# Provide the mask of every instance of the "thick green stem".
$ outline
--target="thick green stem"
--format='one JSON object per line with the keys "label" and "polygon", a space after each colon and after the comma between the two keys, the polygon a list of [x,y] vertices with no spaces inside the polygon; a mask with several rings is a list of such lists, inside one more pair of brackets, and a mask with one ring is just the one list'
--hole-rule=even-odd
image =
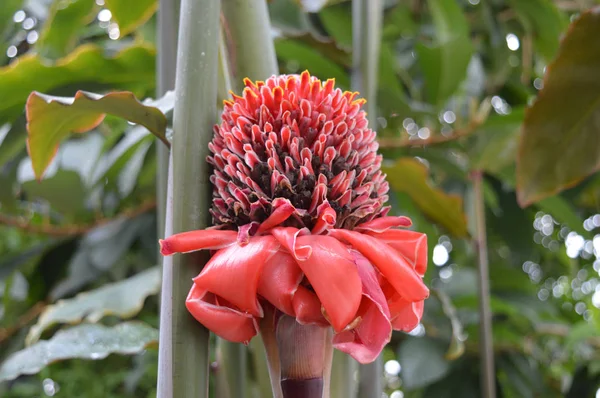
{"label": "thick green stem", "polygon": [[366,108],[371,127],[375,128],[377,105],[376,101],[377,97],[378,82],[377,78],[378,74],[378,67],[380,55],[380,43],[383,12],[383,4],[382,0],[353,0],[352,6],[353,48],[352,89],[361,93],[361,96],[367,100]]}
{"label": "thick green stem", "polygon": [[256,384],[255,389],[259,397],[269,397],[273,395],[272,391],[271,382],[268,369],[268,364],[266,359],[264,342],[261,335],[251,340],[249,348],[252,354],[252,364],[255,376],[255,382]]}
{"label": "thick green stem", "polygon": [[[352,86],[353,90],[358,91],[367,100],[366,107],[371,128],[376,129],[378,77],[378,66],[380,54],[380,42],[383,13],[383,5],[382,0],[353,0],[352,9],[353,37],[353,55]],[[382,397],[383,361],[382,354],[372,363],[360,366],[360,379],[358,391],[358,398]]]}
{"label": "thick green stem", "polygon": [[234,91],[239,92],[242,85],[242,79],[247,77],[253,80],[263,80],[272,75],[278,74],[278,66],[273,41],[271,35],[271,25],[266,0],[223,0],[222,7],[225,20],[224,31],[230,52],[230,58],[232,66],[233,82]]}
{"label": "thick green stem", "polygon": [[[157,45],[158,49],[157,60],[157,80],[156,88],[157,98],[162,96],[168,91],[174,89],[177,48],[177,33],[179,10],[180,4],[179,0],[159,0],[159,8],[157,16],[158,23],[157,32]],[[165,222],[169,153],[169,149],[157,139],[156,143],[157,169],[156,181],[157,183],[157,217],[158,237],[162,238],[165,231]]]}
{"label": "thick green stem", "polygon": [[230,397],[235,398],[246,398],[248,395],[247,371],[248,351],[245,345],[237,343],[233,343],[220,339],[218,343],[222,361],[219,365],[225,375],[227,381]]}
{"label": "thick green stem", "polygon": [[[212,136],[212,127],[217,120],[216,104],[217,90],[217,71],[220,0],[182,0],[176,78],[176,98],[173,125],[174,132],[172,155],[172,233],[201,229],[208,225],[210,197],[209,166],[205,160],[208,153],[208,144]],[[163,299],[161,303],[160,367],[157,396],[164,398],[197,398],[206,397],[208,393],[209,349],[209,332],[190,315],[185,306],[185,300],[191,285],[191,279],[199,273],[205,263],[207,254],[173,255],[172,266],[165,266],[165,272],[172,271],[163,281]]]}
{"label": "thick green stem", "polygon": [[[220,81],[219,88],[220,96],[225,97],[230,89],[240,94],[243,86],[242,78],[248,77],[254,80],[264,79],[278,73],[278,68],[274,46],[271,36],[270,21],[266,0],[222,0],[223,19],[222,36],[220,43]],[[246,381],[246,367],[241,365],[247,362],[247,349],[244,345],[222,342],[223,354],[224,361],[223,366],[231,385],[232,396],[243,398],[247,396]],[[281,392],[278,384],[273,384],[273,393],[276,398],[280,396]],[[264,362],[264,352],[254,352],[254,355],[261,355]],[[265,343],[269,344],[267,335]]]}
{"label": "thick green stem", "polygon": [[483,398],[495,398],[496,394],[495,375],[491,310],[490,303],[489,270],[486,229],[485,208],[483,192],[483,175],[481,171],[476,171],[471,174],[473,182],[472,194],[472,212],[471,217],[474,221],[474,228],[475,244],[478,255],[479,299],[480,333],[481,373],[481,390]]}
{"label": "thick green stem", "polygon": [[357,390],[357,384],[355,378],[359,368],[359,364],[345,353],[335,350],[333,354],[333,362],[331,374],[331,398],[351,398],[356,396]]}

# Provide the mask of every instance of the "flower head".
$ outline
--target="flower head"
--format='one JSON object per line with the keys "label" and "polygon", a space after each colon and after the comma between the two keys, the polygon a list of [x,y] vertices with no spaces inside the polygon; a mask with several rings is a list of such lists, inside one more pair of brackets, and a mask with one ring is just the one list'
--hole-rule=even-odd
{"label": "flower head", "polygon": [[181,233],[160,241],[163,255],[209,249],[217,251],[196,279],[186,301],[187,307],[194,317],[218,335],[232,341],[247,342],[257,333],[259,320],[264,317],[266,307],[295,318],[298,323],[332,327],[335,333],[333,345],[363,363],[373,361],[390,339],[392,329],[408,331],[416,327],[423,313],[423,301],[430,293],[422,281],[427,264],[426,235],[404,229],[412,224],[408,218],[387,216],[389,209],[383,206],[387,199],[388,185],[380,169],[382,158],[377,152],[376,133],[370,129],[358,95],[335,88],[333,79],[323,83],[305,72],[300,75],[274,76],[263,82],[246,81],[243,94],[225,102],[221,125],[216,126],[208,160],[214,167],[212,213],[216,227],[206,230]]}
{"label": "flower head", "polygon": [[225,102],[221,126],[215,126],[215,136],[209,147],[213,155],[207,159],[214,167],[214,175],[210,178],[214,185],[214,200],[212,212],[216,224],[243,226],[251,222],[261,223],[281,206],[293,206],[294,212],[281,225],[314,229],[323,213],[336,214],[335,227],[350,229],[361,222],[370,220],[387,212],[383,205],[387,200],[388,185],[380,169],[382,158],[377,152],[376,134],[369,127],[364,111],[359,110],[365,101],[356,97],[358,93],[344,92],[334,88],[334,79],[323,83],[305,72],[300,75],[278,76],[256,84],[246,79],[242,98],[234,95],[233,100]]}

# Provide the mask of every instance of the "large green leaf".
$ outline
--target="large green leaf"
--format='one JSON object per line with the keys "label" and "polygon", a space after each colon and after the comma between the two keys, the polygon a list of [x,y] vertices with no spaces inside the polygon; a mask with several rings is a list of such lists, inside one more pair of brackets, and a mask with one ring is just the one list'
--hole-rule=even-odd
{"label": "large green leaf", "polygon": [[309,46],[297,40],[287,39],[277,39],[275,43],[278,58],[289,63],[294,63],[298,66],[300,70],[305,69],[310,69],[311,74],[321,79],[335,78],[338,85],[344,88],[349,88],[350,82],[348,75],[340,65],[327,58],[326,54],[322,54]]}
{"label": "large green leaf", "polygon": [[583,14],[572,24],[561,45],[557,58],[548,67],[544,85],[536,102],[526,113],[517,161],[517,185],[518,199],[521,206],[526,206],[576,184],[588,175],[600,168],[600,82],[597,75],[600,70],[600,28],[600,7]]}
{"label": "large green leaf", "polygon": [[470,146],[470,156],[473,169],[485,171],[494,174],[500,173],[505,168],[510,165],[514,164],[520,131],[524,116],[524,108],[514,108],[510,114],[506,115],[495,114],[490,116],[482,126],[478,128],[474,138],[474,144]]}
{"label": "large green leaf", "polygon": [[465,215],[463,211],[462,199],[458,196],[448,194],[437,188],[432,187],[428,180],[428,173],[426,167],[420,162],[413,158],[400,158],[392,165],[385,165],[381,168],[388,176],[388,180],[392,189],[399,192],[404,192],[410,196],[425,215],[435,222],[446,228],[449,232],[458,237],[465,237],[467,234],[467,227]]}
{"label": "large green leaf", "polygon": [[158,6],[158,0],[138,0],[134,1],[126,0],[105,0],[105,6],[112,12],[112,17],[119,27],[120,35],[124,36],[130,33],[146,22],[155,12]]}
{"label": "large green leaf", "polygon": [[95,16],[96,6],[95,2],[87,0],[77,0],[66,2],[62,0],[55,0],[50,9],[50,14],[44,25],[44,27],[36,44],[36,48],[43,56],[59,57],[65,55],[76,46],[78,36],[85,25],[93,20]]}
{"label": "large green leaf", "polygon": [[79,84],[87,82],[94,82],[98,84],[104,84],[117,88],[153,87],[155,67],[155,52],[153,47],[143,44],[128,47],[112,56],[107,56],[102,48],[91,44],[87,44],[79,47],[69,55],[54,62],[50,63],[34,53],[24,55],[8,66],[0,68],[0,123],[13,118],[20,114],[27,99],[32,91],[49,92],[57,88],[72,84]]}
{"label": "large green leaf", "polygon": [[144,301],[149,295],[156,294],[160,289],[160,283],[161,275],[159,267],[154,267],[127,279],[112,284],[108,284],[91,291],[81,293],[70,299],[59,300],[56,304],[48,306],[40,316],[36,324],[32,326],[26,338],[26,344],[30,345],[38,341],[44,331],[56,324],[61,323],[75,324],[84,321],[94,324],[107,315],[117,316],[121,318],[129,318],[135,315],[142,309]]}
{"label": "large green leaf", "polygon": [[56,153],[59,143],[73,133],[82,133],[97,127],[102,121],[107,113],[144,126],[165,143],[169,145],[165,135],[167,124],[167,120],[165,116],[158,108],[140,103],[131,92],[116,92],[103,95],[78,91],[74,98],[54,97],[35,92],[31,94],[27,102],[28,138],[28,148],[36,178],[41,179],[42,175]]}
{"label": "large green leaf", "polygon": [[415,47],[424,76],[427,95],[430,103],[439,106],[443,106],[444,102],[453,94],[465,78],[468,66],[473,50],[469,34],[469,25],[458,3],[454,1],[436,0],[427,0],[436,32],[433,44],[429,46],[419,42]]}
{"label": "large green leaf", "polygon": [[352,17],[350,8],[343,4],[324,8],[320,11],[319,16],[328,34],[335,40],[337,44],[345,48],[352,49]]}
{"label": "large green leaf", "polygon": [[526,31],[533,36],[536,49],[547,60],[553,59],[558,49],[560,37],[568,23],[566,15],[562,14],[552,0],[530,0],[526,1],[518,0],[510,0],[510,4],[512,8],[517,14],[524,26]]}
{"label": "large green leaf", "polygon": [[35,181],[25,181],[21,186],[29,201],[36,201],[41,199],[47,201],[52,209],[59,212],[64,216],[69,215],[68,219],[72,219],[76,215],[85,211],[85,201],[87,193],[79,173],[71,170],[60,170],[55,174],[41,182]]}
{"label": "large green leaf", "polygon": [[584,229],[582,219],[576,212],[573,206],[565,199],[559,196],[554,196],[543,199],[536,204],[541,210],[550,214],[558,221],[567,225],[571,230],[575,231],[584,236],[588,236],[589,232]]}
{"label": "large green leaf", "polygon": [[403,387],[410,391],[427,385],[444,377],[450,370],[450,364],[444,357],[446,348],[442,342],[426,337],[408,337],[401,345],[398,351],[398,360],[402,367],[401,375],[403,382]]}
{"label": "large green leaf", "polygon": [[122,217],[93,229],[86,233],[83,238],[79,241],[77,250],[70,259],[67,277],[54,285],[49,296],[52,301],[78,291],[82,286],[95,280],[120,261],[124,261],[124,256],[136,239],[138,239],[152,227],[153,218],[149,213],[132,219]]}
{"label": "large green leaf", "polygon": [[12,380],[21,375],[35,374],[48,365],[58,361],[77,358],[82,359],[102,359],[113,353],[122,354],[134,354],[142,351],[149,346],[158,343],[158,331],[144,323],[132,321],[119,324],[113,327],[109,327],[97,324],[84,324],[59,331],[49,340],[43,340],[12,355],[0,366],[0,381]]}
{"label": "large green leaf", "polygon": [[0,8],[0,40],[2,40],[6,29],[8,25],[12,23],[12,18],[15,12],[19,10],[25,0],[3,0],[2,5]]}

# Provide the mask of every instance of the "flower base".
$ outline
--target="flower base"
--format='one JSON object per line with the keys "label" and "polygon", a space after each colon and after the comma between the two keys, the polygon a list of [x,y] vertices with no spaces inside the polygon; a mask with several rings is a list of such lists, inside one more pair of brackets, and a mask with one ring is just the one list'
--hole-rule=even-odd
{"label": "flower base", "polygon": [[324,382],[322,377],[318,378],[308,379],[287,379],[281,381],[281,385],[283,397],[288,398],[299,398],[316,397],[321,398],[323,395]]}

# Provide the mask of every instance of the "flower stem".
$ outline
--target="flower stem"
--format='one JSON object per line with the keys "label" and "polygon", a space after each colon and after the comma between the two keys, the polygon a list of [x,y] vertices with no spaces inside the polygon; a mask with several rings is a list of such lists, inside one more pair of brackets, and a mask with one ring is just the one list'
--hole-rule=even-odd
{"label": "flower stem", "polygon": [[293,318],[282,314],[277,321],[275,334],[281,364],[280,380],[283,398],[322,398],[324,391],[324,378],[328,378],[327,372],[330,367],[327,361],[331,360],[330,350],[331,338],[328,328],[311,325],[301,325]]}
{"label": "flower stem", "polygon": [[[183,0],[181,6],[176,77],[176,97],[173,126],[174,132],[172,151],[172,220],[167,220],[166,229],[172,228],[173,233],[205,228],[208,224],[210,196],[209,167],[205,159],[208,154],[208,144],[212,136],[212,126],[216,121],[217,71],[220,0]],[[166,260],[163,272],[163,291],[161,303],[161,324],[159,362],[160,367],[157,396],[164,398],[197,398],[206,397],[208,393],[209,348],[208,331],[189,314],[185,306],[185,299],[191,285],[191,278],[198,274],[206,260],[206,255],[173,255],[171,267]]]}
{"label": "flower stem", "polygon": [[475,239],[475,244],[478,254],[479,298],[480,332],[480,351],[482,356],[481,367],[482,396],[486,398],[495,398],[496,393],[493,342],[491,313],[490,306],[489,269],[488,258],[485,211],[485,207],[483,193],[483,173],[480,171],[475,171],[471,173],[473,183],[472,194],[473,192],[472,217],[474,221]]}
{"label": "flower stem", "polygon": [[[158,48],[157,55],[157,98],[162,96],[168,91],[173,89],[175,84],[175,71],[177,48],[177,31],[180,0],[159,0],[159,9],[157,15],[158,24],[157,33],[157,44]],[[157,163],[157,219],[158,235],[161,239],[165,231],[165,219],[169,155],[169,149],[164,145],[157,141],[156,149]]]}
{"label": "flower stem", "polygon": [[333,356],[333,361],[331,379],[331,398],[351,398],[355,397],[357,388],[354,376],[358,369],[360,364],[344,353],[335,349]]}
{"label": "flower stem", "polygon": [[266,0],[223,0],[222,8],[225,19],[224,29],[227,43],[230,50],[230,59],[232,64],[233,84],[234,91],[239,92],[242,85],[242,79],[247,77],[253,80],[262,80],[279,73],[275,50],[271,34],[270,20]]}
{"label": "flower stem", "polygon": [[[377,108],[378,72],[380,52],[380,40],[383,15],[383,0],[353,0],[352,7],[353,42],[353,55],[352,86],[353,90],[361,92],[362,96],[367,100],[366,107],[370,125],[372,129],[376,129]],[[360,378],[358,392],[358,398],[382,397],[383,358],[381,354],[373,363],[360,366]],[[348,357],[348,361],[353,360]]]}

